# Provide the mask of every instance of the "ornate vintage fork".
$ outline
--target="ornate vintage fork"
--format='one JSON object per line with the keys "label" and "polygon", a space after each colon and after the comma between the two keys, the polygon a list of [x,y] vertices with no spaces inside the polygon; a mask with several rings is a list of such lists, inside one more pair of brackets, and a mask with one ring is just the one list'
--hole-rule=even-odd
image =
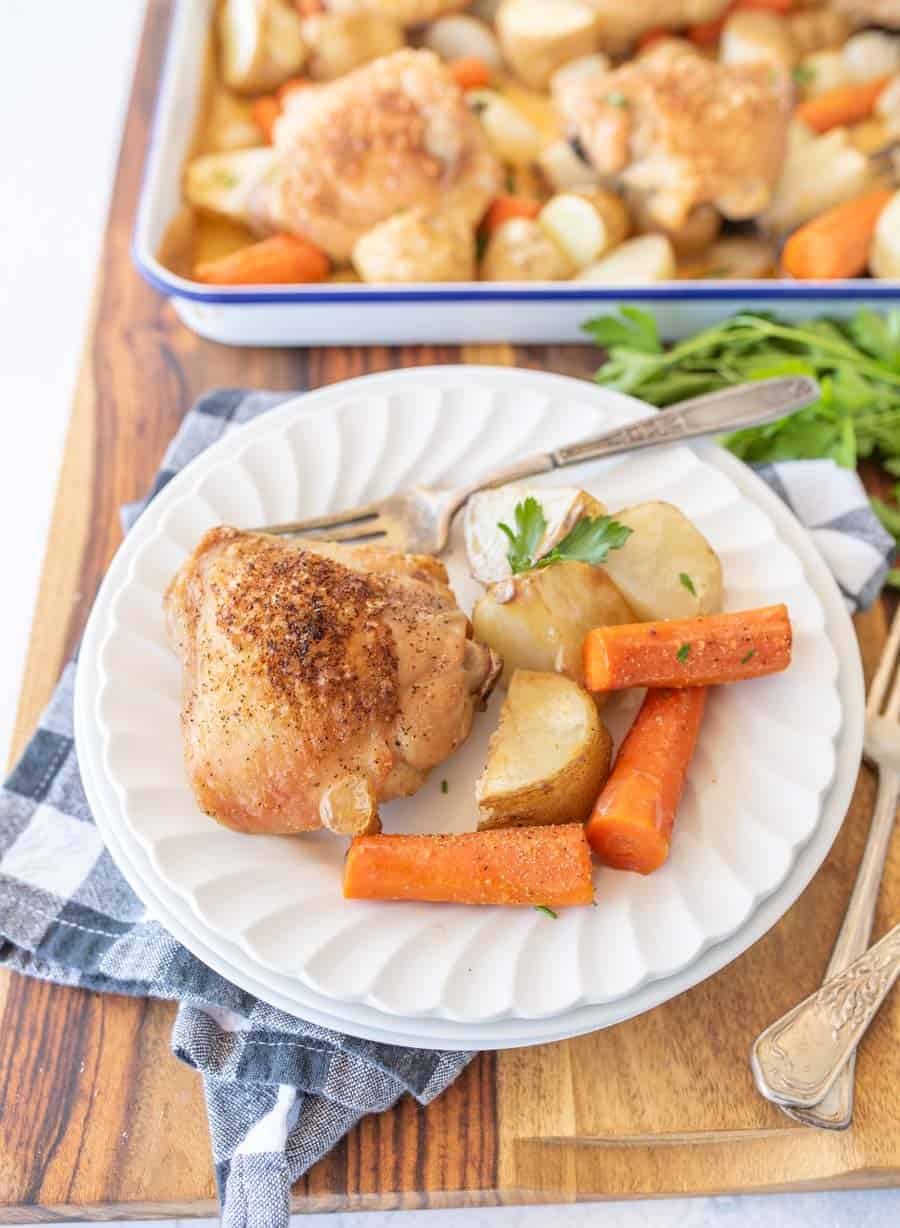
{"label": "ornate vintage fork", "polygon": [[811,404],[819,395],[819,387],[812,378],[796,376],[754,382],[684,401],[625,427],[516,462],[463,487],[452,489],[415,488],[405,493],[392,495],[368,505],[297,522],[268,526],[256,530],[272,534],[314,536],[331,541],[363,541],[408,552],[438,554],[446,547],[453,517],[474,493],[559,468],[640,448],[679,441],[704,435],[713,435],[772,422]]}
{"label": "ornate vintage fork", "polygon": [[[871,932],[876,904],[900,794],[900,673],[897,668],[900,651],[900,612],[898,608],[869,692],[866,709],[865,756],[878,767],[879,781],[877,799],[868,838],[847,910],[823,979],[830,982],[866,951]],[[816,1061],[816,1055],[805,1051],[813,1036],[802,1028],[783,1029],[792,1012],[762,1032],[753,1045],[750,1062],[762,1094],[776,1101],[787,1115],[806,1124],[837,1130],[848,1128],[852,1120],[854,1097],[855,1045],[851,1048],[835,1078],[816,1100],[810,1102],[808,1090],[798,1087],[796,1095],[790,1095],[791,1069],[802,1071]],[[770,1047],[773,1033],[779,1034],[777,1053]],[[759,1072],[764,1053],[766,1066],[763,1082]],[[897,676],[888,695],[888,688],[896,671]]]}
{"label": "ornate vintage fork", "polygon": [[767,1098],[782,1106],[814,1108],[826,1098],[900,973],[900,927],[899,923],[860,957],[760,1035],[752,1051],[751,1064],[757,1087]]}

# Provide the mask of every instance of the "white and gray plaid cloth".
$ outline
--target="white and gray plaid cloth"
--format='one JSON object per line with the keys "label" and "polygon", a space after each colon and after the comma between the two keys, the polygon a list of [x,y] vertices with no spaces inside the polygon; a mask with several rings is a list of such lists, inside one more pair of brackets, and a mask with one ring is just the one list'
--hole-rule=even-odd
{"label": "white and gray plaid cloth", "polygon": [[[452,1082],[473,1055],[393,1047],[355,1039],[298,1020],[250,996],[204,966],[149,916],[106,852],[84,797],[73,744],[74,665],[67,667],[39,727],[0,795],[0,964],[25,974],[94,991],[172,999],[180,1003],[172,1038],[173,1052],[203,1075],[217,1179],[227,1228],[281,1228],[288,1223],[290,1186],[365,1114],[385,1110],[406,1092],[425,1104]],[[765,467],[759,472],[810,529],[851,607],[868,605],[879,592],[895,544],[872,514],[857,476],[828,462],[807,461]],[[285,399],[285,394],[221,390],[208,395],[188,414],[165,457],[150,498],[207,446]],[[123,510],[126,528],[140,515],[144,503]]]}

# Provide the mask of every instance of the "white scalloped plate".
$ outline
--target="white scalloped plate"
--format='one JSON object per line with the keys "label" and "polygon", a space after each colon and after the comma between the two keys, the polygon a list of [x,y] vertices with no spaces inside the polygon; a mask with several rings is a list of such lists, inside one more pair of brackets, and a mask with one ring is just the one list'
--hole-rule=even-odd
{"label": "white scalloped plate", "polygon": [[[594,490],[611,507],[658,496],[675,502],[694,518],[724,559],[727,608],[787,600],[797,632],[795,662],[787,675],[721,690],[713,698],[687,788],[670,863],[651,878],[597,871],[597,909],[571,910],[554,923],[533,911],[344,902],[339,894],[344,845],[331,837],[246,837],[214,826],[195,806],[184,776],[178,727],[179,669],[165,642],[160,600],[169,577],[207,527],[223,520],[240,525],[279,520],[367,500],[415,481],[453,483],[479,469],[640,416],[641,404],[578,381],[504,368],[435,368],[369,377],[307,395],[224,439],[181,473],[154,502],[118,554],[91,618],[104,628],[94,699],[104,774],[115,788],[124,822],[167,887],[189,903],[205,929],[243,950],[252,965],[295,980],[323,999],[359,1004],[384,1014],[471,1022],[545,1018],[583,1006],[620,1000],[652,981],[682,973],[714,944],[739,931],[790,872],[799,851],[816,832],[835,763],[835,738],[859,758],[862,704],[842,721],[837,659],[826,632],[822,602],[769,517],[697,449],[667,449],[558,476]],[[392,830],[461,830],[473,825],[472,789],[496,715],[496,702],[464,747],[416,798],[384,808],[385,823]],[[447,561],[457,595],[468,606],[478,589],[467,576],[457,534]],[[837,590],[820,568],[816,586],[834,622]]]}

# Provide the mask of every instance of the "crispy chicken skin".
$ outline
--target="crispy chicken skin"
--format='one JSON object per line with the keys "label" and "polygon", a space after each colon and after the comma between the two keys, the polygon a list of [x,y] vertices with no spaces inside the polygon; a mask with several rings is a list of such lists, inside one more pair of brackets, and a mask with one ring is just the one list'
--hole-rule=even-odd
{"label": "crispy chicken skin", "polygon": [[846,14],[854,22],[863,25],[868,23],[880,25],[888,28],[900,30],[900,3],[896,0],[832,0],[832,4],[835,9]]}
{"label": "crispy chicken skin", "polygon": [[322,246],[336,262],[347,263],[357,240],[384,219],[411,206],[458,209],[472,227],[503,186],[503,171],[458,87],[438,58],[429,51],[404,49],[366,65],[327,85],[293,92],[275,130],[275,143],[284,163],[270,208],[282,225]]}
{"label": "crispy chicken skin", "polygon": [[675,29],[715,20],[724,14],[732,0],[589,0],[599,17],[599,48],[617,56],[625,54],[642,34],[654,28]]}
{"label": "crispy chicken skin", "polygon": [[472,641],[469,621],[457,605],[442,564],[433,558],[330,543],[306,544],[223,527],[209,531],[169,585],[164,601],[170,640],[183,665],[182,729],[187,773],[200,808],[225,826],[251,833],[289,834],[325,826],[348,835],[378,829],[377,801],[413,794],[468,735],[475,707],[488,692],[500,668],[490,650]]}
{"label": "crispy chicken skin", "polygon": [[617,69],[567,82],[557,94],[557,102],[571,134],[601,173],[615,176],[623,187],[643,197],[649,218],[665,228],[679,228],[696,206],[711,202],[725,217],[740,219],[754,216],[767,206],[783,159],[789,115],[789,84],[766,63],[722,65],[707,59],[681,40],[668,40]]}

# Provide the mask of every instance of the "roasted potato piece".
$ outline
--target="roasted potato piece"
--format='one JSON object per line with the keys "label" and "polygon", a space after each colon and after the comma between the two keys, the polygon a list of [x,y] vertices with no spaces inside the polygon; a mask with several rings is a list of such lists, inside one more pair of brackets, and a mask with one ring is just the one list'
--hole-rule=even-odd
{"label": "roasted potato piece", "polygon": [[546,203],[539,216],[539,223],[564,251],[577,269],[584,269],[623,241],[630,230],[630,220],[627,208],[621,198],[611,191],[602,188],[594,191],[559,193]]}
{"label": "roasted potato piece", "polygon": [[467,281],[475,278],[475,244],[473,227],[464,218],[454,213],[432,213],[422,208],[414,208],[394,215],[373,228],[358,240],[353,250],[353,265],[364,281],[397,283]]}
{"label": "roasted potato piece", "polygon": [[775,234],[786,234],[829,209],[869,190],[873,181],[873,170],[871,161],[852,145],[847,129],[837,128],[820,135],[813,135],[802,124],[795,122],[790,125],[787,153],[771,203],[759,220],[763,228]]}
{"label": "roasted potato piece", "polygon": [[674,249],[669,239],[663,234],[647,234],[627,240],[607,254],[585,268],[577,275],[575,280],[603,285],[640,285],[673,279],[676,275],[676,265]]}
{"label": "roasted potato piece", "polygon": [[532,487],[519,483],[509,483],[500,487],[479,492],[470,499],[465,509],[464,532],[468,561],[473,576],[483,584],[490,584],[512,576],[507,556],[509,541],[499,528],[500,523],[514,525],[516,505],[533,496],[539,501],[547,523],[544,533],[535,550],[535,557],[542,558],[583,518],[601,516],[607,511],[601,502],[583,490],[572,487]]}
{"label": "roasted potato piece", "polygon": [[737,10],[726,20],[721,37],[719,55],[721,62],[728,64],[749,63],[763,61],[782,74],[789,75],[795,60],[795,51],[789,28],[783,17],[774,12],[751,10]]}
{"label": "roasted potato piece", "polygon": [[587,630],[602,625],[614,625],[639,621],[615,584],[603,568],[575,561],[563,561],[492,584],[476,603],[472,617],[475,639],[495,650],[504,661],[503,682],[507,684],[516,669],[563,673],[580,684],[583,680],[582,646]]}
{"label": "roasted potato piece", "polygon": [[685,256],[703,252],[718,238],[722,224],[721,216],[713,205],[701,204],[694,207],[678,227],[663,227],[653,221],[647,210],[646,203],[635,194],[629,201],[638,223],[637,227],[639,231],[657,232],[665,236],[678,256]]}
{"label": "roasted potato piece", "polygon": [[308,74],[314,81],[329,82],[343,76],[361,65],[393,52],[404,46],[404,35],[400,25],[382,16],[366,13],[344,15],[333,13],[324,13],[308,17],[303,24],[303,34],[313,50],[308,65]]}
{"label": "roasted potato piece", "polygon": [[582,0],[509,0],[503,0],[497,12],[496,27],[504,57],[518,77],[533,88],[540,90],[545,89],[555,71],[570,60],[590,54],[596,49],[598,36],[598,17],[591,4]]}
{"label": "roasted potato piece", "polygon": [[679,264],[679,276],[689,279],[756,280],[774,276],[777,265],[777,251],[775,245],[763,238],[738,236],[719,240]]}
{"label": "roasted potato piece", "polygon": [[556,191],[581,190],[585,189],[589,190],[597,184],[599,178],[596,169],[580,157],[569,141],[561,139],[549,143],[540,153],[537,159],[538,167],[549,185]]}
{"label": "roasted potato piece", "polygon": [[264,233],[271,228],[268,209],[278,165],[277,155],[270,146],[203,155],[190,161],[185,171],[184,191],[187,202],[200,211],[241,222],[257,233]]}
{"label": "roasted potato piece", "polygon": [[499,92],[489,89],[472,89],[466,92],[466,102],[478,117],[493,152],[500,160],[516,167],[526,165],[537,159],[543,144],[542,132],[512,102]]}
{"label": "roasted potato piece", "polygon": [[615,512],[615,519],[633,530],[623,547],[609,552],[603,567],[639,621],[681,618],[720,612],[722,603],[722,570],[719,558],[695,525],[676,506],[663,502],[648,502]]}
{"label": "roasted potato piece", "polygon": [[436,19],[425,29],[422,45],[436,53],[442,60],[447,61],[471,57],[477,57],[494,70],[501,66],[502,58],[499,44],[490,26],[477,18],[466,14],[454,14]]}
{"label": "roasted potato piece", "polygon": [[563,250],[536,220],[513,217],[501,225],[490,238],[483,257],[480,272],[482,279],[488,281],[552,281],[569,279],[574,271],[574,265]]}
{"label": "roasted potato piece", "polygon": [[879,279],[900,279],[900,191],[897,191],[880,215],[877,223],[869,257],[870,272]]}
{"label": "roasted potato piece", "polygon": [[610,770],[612,739],[599,717],[594,699],[575,682],[558,674],[517,670],[513,675],[496,730],[491,738],[486,765],[476,786],[478,829],[585,822]]}
{"label": "roasted potato piece", "polygon": [[307,59],[308,47],[303,36],[301,19],[295,9],[284,0],[227,0],[220,11],[219,24],[222,75],[225,82],[231,89],[243,93],[257,93],[273,89],[299,71]]}

